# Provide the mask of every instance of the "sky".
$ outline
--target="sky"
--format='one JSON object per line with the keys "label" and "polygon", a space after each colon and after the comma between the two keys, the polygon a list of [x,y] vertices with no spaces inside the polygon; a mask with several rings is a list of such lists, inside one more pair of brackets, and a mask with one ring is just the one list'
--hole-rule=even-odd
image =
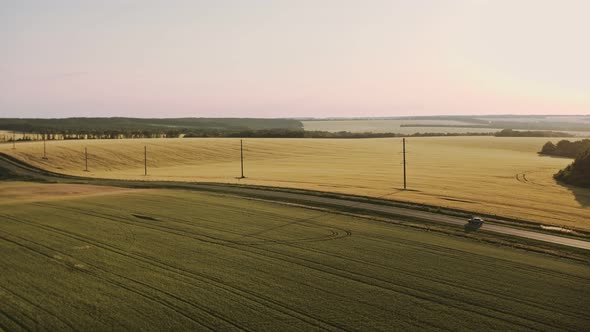
{"label": "sky", "polygon": [[50,118],[80,116],[179,117],[350,117],[467,114],[590,114],[590,1],[586,0],[271,0],[152,1],[72,0],[0,0],[0,117],[37,117]]}

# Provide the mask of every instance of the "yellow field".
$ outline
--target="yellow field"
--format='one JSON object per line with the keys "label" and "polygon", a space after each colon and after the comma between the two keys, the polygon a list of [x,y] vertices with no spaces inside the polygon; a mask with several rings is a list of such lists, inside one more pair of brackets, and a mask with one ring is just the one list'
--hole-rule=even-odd
{"label": "yellow field", "polygon": [[[0,151],[8,153],[37,166],[53,171],[77,175],[123,179],[199,181],[252,184],[310,189],[372,196],[452,207],[543,222],[549,224],[590,229],[590,190],[558,185],[551,176],[572,161],[568,159],[541,157],[535,154],[548,139],[542,138],[450,137],[410,138],[408,144],[408,191],[402,191],[401,139],[326,140],[310,139],[245,139],[245,179],[240,179],[239,139],[176,139],[73,141],[47,142],[48,160],[42,160],[43,146],[42,142],[20,143],[14,151],[10,145],[0,145]],[[143,145],[148,147],[148,176],[143,176]],[[84,146],[89,149],[89,172],[84,172]]]}

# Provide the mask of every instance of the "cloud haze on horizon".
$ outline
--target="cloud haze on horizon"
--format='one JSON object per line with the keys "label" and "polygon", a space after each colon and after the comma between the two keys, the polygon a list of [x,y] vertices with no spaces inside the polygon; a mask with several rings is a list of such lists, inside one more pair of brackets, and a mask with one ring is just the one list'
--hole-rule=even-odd
{"label": "cloud haze on horizon", "polygon": [[0,117],[60,117],[85,116],[176,117],[342,117],[465,114],[590,114],[590,44],[586,40],[590,29],[590,0],[423,0],[391,1],[310,0],[288,1],[281,0],[153,1],[0,1]]}

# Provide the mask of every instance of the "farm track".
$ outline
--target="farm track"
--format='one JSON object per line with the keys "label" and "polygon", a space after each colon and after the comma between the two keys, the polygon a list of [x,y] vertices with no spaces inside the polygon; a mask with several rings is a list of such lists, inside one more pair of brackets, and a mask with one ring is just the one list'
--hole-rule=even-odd
{"label": "farm track", "polygon": [[[27,178],[45,181],[54,181],[75,183],[102,184],[127,187],[134,186],[145,188],[171,188],[192,190],[223,193],[241,196],[262,197],[269,200],[305,202],[307,204],[321,204],[339,208],[351,209],[349,208],[359,209],[369,213],[374,212],[392,214],[397,216],[417,218],[461,226],[466,224],[465,219],[429,212],[385,205],[388,203],[376,203],[360,202],[353,196],[339,195],[343,198],[322,197],[311,191],[292,193],[269,188],[236,186],[229,185],[179,182],[158,182],[85,178],[53,173],[30,166],[3,153],[0,153],[0,167],[4,168],[16,175]],[[519,229],[488,223],[481,227],[482,230],[513,236],[525,238],[582,249],[590,250],[590,241],[581,240],[543,233]],[[517,174],[515,177],[521,181],[525,181],[526,176]]]}

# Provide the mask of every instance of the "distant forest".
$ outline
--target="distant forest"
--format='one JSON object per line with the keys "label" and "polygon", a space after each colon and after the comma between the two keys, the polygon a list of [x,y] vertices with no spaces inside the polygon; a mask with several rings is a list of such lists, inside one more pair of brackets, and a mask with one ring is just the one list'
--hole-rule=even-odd
{"label": "distant forest", "polygon": [[574,137],[574,135],[563,132],[547,131],[519,131],[511,129],[505,129],[494,134],[497,137]]}
{"label": "distant forest", "polygon": [[590,132],[590,116],[570,116],[520,115],[495,115],[493,116],[488,115],[484,116],[466,116],[416,117],[398,118],[404,120],[447,120],[464,122],[464,124],[414,124],[410,123],[401,125],[401,127],[437,127],[476,128],[500,128],[524,130],[545,131],[573,131]]}
{"label": "distant forest", "polygon": [[228,133],[250,130],[265,130],[278,129],[298,131],[303,131],[303,125],[299,120],[283,119],[224,118],[185,118],[163,119],[124,118],[117,117],[113,118],[76,118],[54,119],[18,119],[14,118],[0,119],[0,130],[31,134],[35,136],[28,139],[39,139],[40,136],[50,140],[55,139],[106,139],[129,138],[148,138],[177,137],[187,133],[198,134],[202,136],[224,136]]}
{"label": "distant forest", "polygon": [[590,149],[588,149],[580,154],[579,154],[572,164],[568,166],[564,169],[559,171],[554,177],[558,180],[571,185],[586,187],[590,187]]}
{"label": "distant forest", "polygon": [[540,154],[564,157],[575,158],[574,162],[554,175],[554,178],[565,183],[577,186],[590,187],[590,138],[578,141],[571,142],[568,140],[562,140],[555,144],[551,142],[547,142],[542,148]]}
{"label": "distant forest", "polygon": [[585,139],[578,141],[571,142],[568,140],[562,140],[555,144],[551,142],[547,142],[541,149],[540,154],[555,156],[565,157],[570,158],[575,158],[590,149],[590,139]]}
{"label": "distant forest", "polygon": [[[410,135],[397,133],[376,133],[368,132],[360,133],[352,132],[304,131],[302,121],[291,119],[263,119],[241,118],[194,118],[160,119],[118,118],[67,118],[63,119],[0,119],[0,130],[27,134],[21,135],[15,140],[43,140],[101,139],[144,138],[166,138],[227,137],[276,138],[371,138],[412,136],[417,137],[446,136],[492,136],[493,132],[485,133],[418,133]],[[5,135],[0,140],[12,141],[12,135]]]}
{"label": "distant forest", "polygon": [[233,137],[254,138],[341,138],[345,139],[370,138],[405,137],[428,137],[451,136],[492,136],[494,133],[418,133],[411,134],[389,133],[384,133],[362,132],[362,133],[343,131],[338,132],[318,131],[310,131],[298,130],[298,131],[278,129],[273,129],[269,130],[253,130],[233,132],[221,132],[216,136],[211,132],[196,133],[191,133],[184,135],[185,138],[204,137]]}
{"label": "distant forest", "polygon": [[[490,128],[490,132],[480,133],[452,133],[438,132],[418,133],[410,135],[397,133],[350,132],[306,131],[302,122],[298,119],[215,118],[154,118],[150,119],[117,117],[105,118],[26,119],[16,118],[0,118],[0,131],[6,131],[0,135],[0,141],[13,141],[11,132],[16,132],[15,139],[19,141],[28,140],[110,139],[133,138],[222,137],[257,137],[280,138],[367,138],[417,136],[483,136],[516,137],[565,137],[573,136],[567,133],[547,130],[519,131],[512,129],[525,127],[560,128],[567,130],[590,130],[590,117],[584,117],[575,122],[549,122],[542,116],[530,116],[524,117],[528,122],[516,121],[517,117],[505,115],[500,117],[487,116],[483,118],[464,116],[402,117],[382,119],[416,120],[431,120],[460,121],[465,124],[441,125],[406,124],[401,127],[459,127]],[[494,134],[492,128],[508,128]],[[515,121],[505,121],[514,117]],[[371,120],[379,121],[378,117]]]}

